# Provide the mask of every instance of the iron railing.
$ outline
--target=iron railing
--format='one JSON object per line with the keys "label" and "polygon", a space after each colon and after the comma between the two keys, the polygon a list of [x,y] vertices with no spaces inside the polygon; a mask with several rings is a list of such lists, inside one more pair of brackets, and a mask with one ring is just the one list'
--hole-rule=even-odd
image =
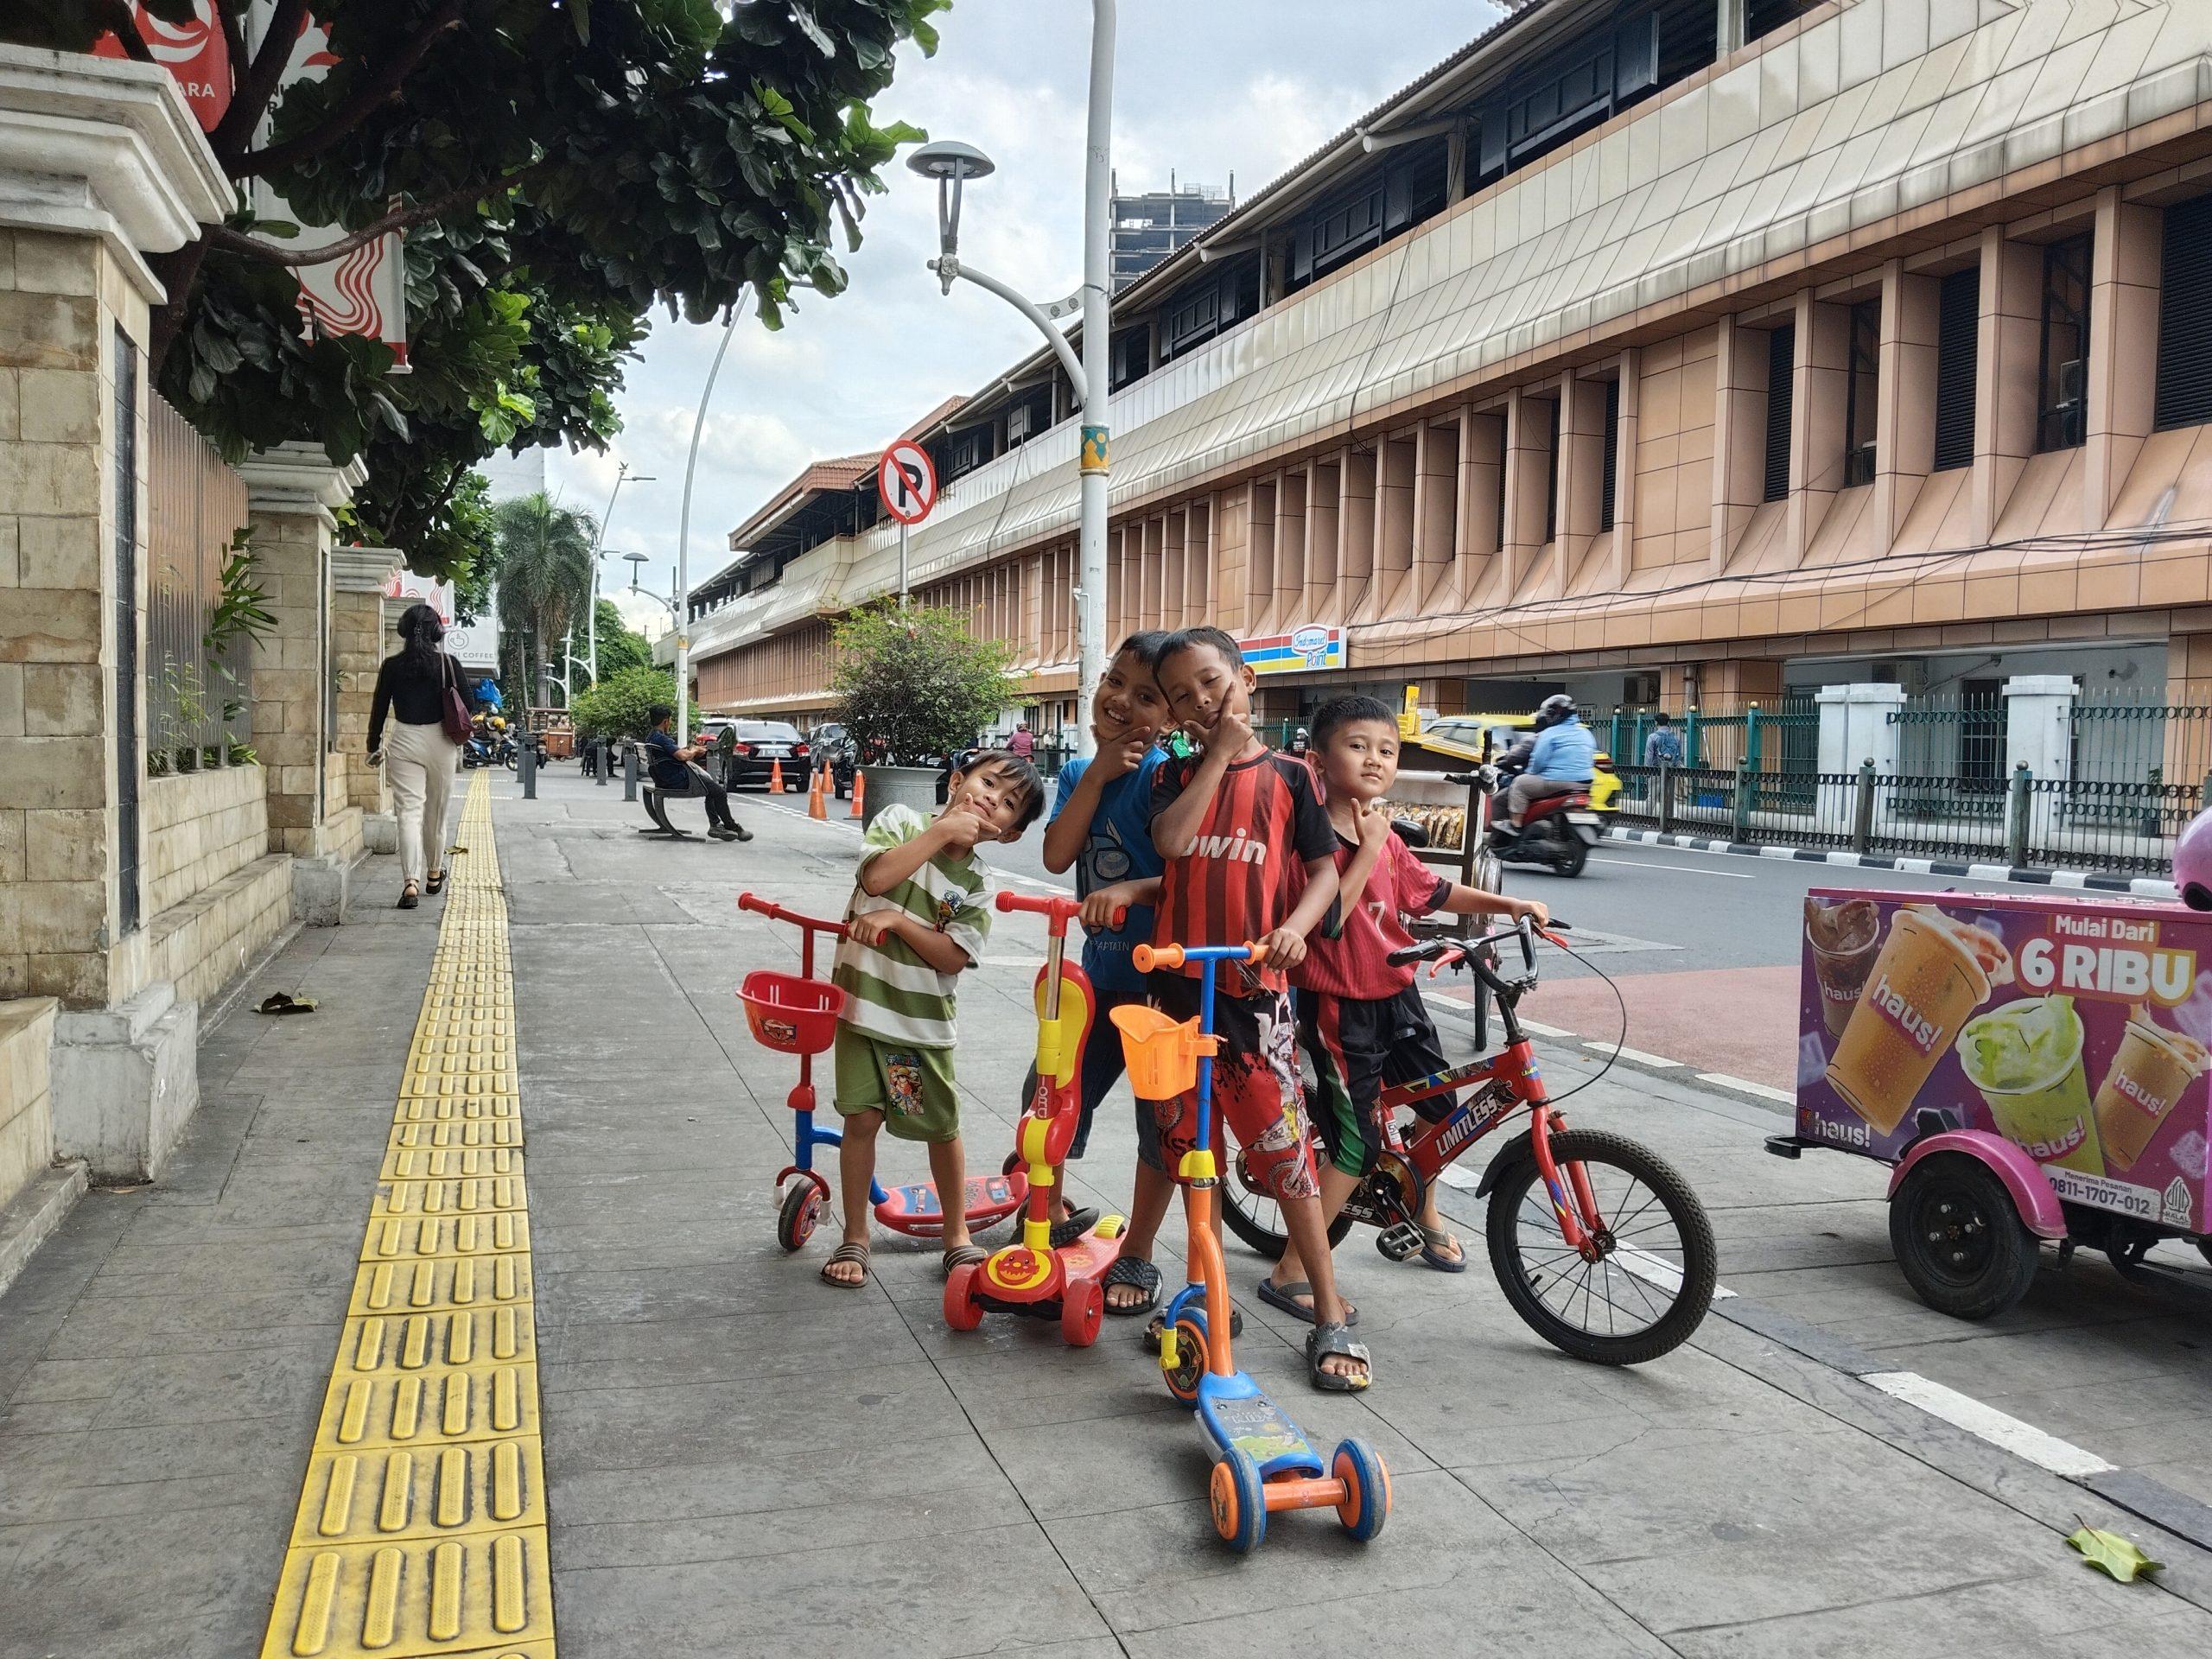
{"label": "iron railing", "polygon": [[247,523],[246,486],[157,393],[149,395],[148,570],[143,667],[147,713],[143,739],[150,772],[188,771],[225,763],[232,748],[250,732],[251,643],[242,639],[226,651],[209,652],[203,642],[222,593],[223,573],[234,534]]}

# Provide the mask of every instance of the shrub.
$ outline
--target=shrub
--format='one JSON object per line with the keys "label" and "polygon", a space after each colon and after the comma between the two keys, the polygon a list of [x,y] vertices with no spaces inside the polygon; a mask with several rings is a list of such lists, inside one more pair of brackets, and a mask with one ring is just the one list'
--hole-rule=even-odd
{"label": "shrub", "polygon": [[667,671],[645,667],[623,669],[576,695],[570,709],[578,736],[640,740],[650,729],[648,709],[654,704],[675,705],[674,678]]}
{"label": "shrub", "polygon": [[929,758],[947,756],[973,741],[977,731],[994,721],[1009,700],[1007,671],[1014,652],[1005,642],[971,635],[965,616],[952,610],[918,607],[900,610],[894,599],[887,599],[853,613],[832,631],[834,668],[831,683],[841,699],[832,717],[846,725],[864,757],[882,753],[893,764],[915,765]]}

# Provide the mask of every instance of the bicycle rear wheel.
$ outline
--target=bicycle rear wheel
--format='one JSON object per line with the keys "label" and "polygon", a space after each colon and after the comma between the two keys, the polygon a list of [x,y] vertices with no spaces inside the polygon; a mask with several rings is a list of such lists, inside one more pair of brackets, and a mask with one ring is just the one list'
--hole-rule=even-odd
{"label": "bicycle rear wheel", "polygon": [[1589,1262],[1567,1243],[1533,1156],[1517,1160],[1491,1192],[1486,1218],[1487,1243],[1496,1276],[1509,1301],[1539,1335],[1578,1359],[1612,1365],[1643,1363],[1670,1351],[1691,1335],[1709,1307],[1717,1274],[1717,1251],[1709,1220],[1691,1187],[1671,1166],[1637,1143],[1605,1132],[1572,1129],[1552,1135],[1549,1147],[1564,1179],[1576,1164],[1586,1173],[1602,1226],[1599,1259]]}
{"label": "bicycle rear wheel", "polygon": [[[1272,1196],[1252,1186],[1248,1180],[1245,1154],[1240,1150],[1233,1156],[1216,1190],[1221,1196],[1223,1217],[1230,1230],[1255,1252],[1271,1261],[1279,1260],[1288,1245],[1279,1205]],[[1354,1225],[1351,1216],[1340,1213],[1331,1224],[1328,1239],[1332,1247],[1340,1244]]]}

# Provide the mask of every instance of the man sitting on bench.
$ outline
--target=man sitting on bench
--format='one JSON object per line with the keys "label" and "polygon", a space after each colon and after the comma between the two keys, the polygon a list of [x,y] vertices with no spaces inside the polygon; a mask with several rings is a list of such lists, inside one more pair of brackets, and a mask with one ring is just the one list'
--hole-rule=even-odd
{"label": "man sitting on bench", "polygon": [[729,809],[727,790],[694,763],[709,749],[703,743],[680,748],[668,728],[675,710],[665,705],[652,705],[647,712],[652,728],[644,741],[650,759],[649,771],[652,782],[663,791],[703,793],[709,835],[721,841],[750,841],[751,834],[735,821]]}

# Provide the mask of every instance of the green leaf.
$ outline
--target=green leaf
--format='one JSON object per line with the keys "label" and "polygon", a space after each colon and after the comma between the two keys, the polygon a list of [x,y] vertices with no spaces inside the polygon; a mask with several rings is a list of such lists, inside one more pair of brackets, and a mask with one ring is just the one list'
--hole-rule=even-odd
{"label": "green leaf", "polygon": [[2069,1537],[2067,1542],[2082,1554],[2087,1564],[2100,1569],[2116,1580],[2124,1583],[2133,1582],[2139,1574],[2160,1571],[2164,1565],[2148,1557],[2131,1540],[2112,1532],[2084,1525]]}

